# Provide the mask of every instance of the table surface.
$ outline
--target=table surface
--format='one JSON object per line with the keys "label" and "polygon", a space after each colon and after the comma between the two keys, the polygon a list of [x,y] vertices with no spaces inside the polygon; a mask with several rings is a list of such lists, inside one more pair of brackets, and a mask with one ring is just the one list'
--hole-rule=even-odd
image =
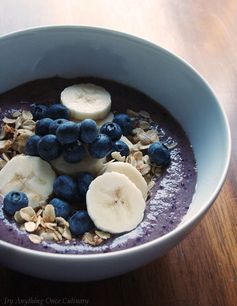
{"label": "table surface", "polygon": [[231,0],[127,0],[118,1],[102,0],[50,0],[46,1],[26,0],[0,0],[0,34],[6,33],[27,27],[51,24],[73,24],[101,26],[130,33],[144,38],[162,46],[182,57],[194,66],[210,83],[226,112],[231,126],[233,146],[231,163],[225,184],[218,198],[199,225],[178,245],[166,255],[150,264],[126,275],[103,281],[84,284],[70,284],[44,281],[22,275],[4,268],[0,268],[0,287],[2,303],[6,305],[11,302],[7,299],[12,298],[15,305],[23,303],[22,298],[32,299],[32,304],[38,302],[33,299],[44,299],[44,304],[54,305],[60,302],[75,305],[172,305],[176,306],[215,305],[233,306],[237,304],[237,159],[237,51],[237,0]]}

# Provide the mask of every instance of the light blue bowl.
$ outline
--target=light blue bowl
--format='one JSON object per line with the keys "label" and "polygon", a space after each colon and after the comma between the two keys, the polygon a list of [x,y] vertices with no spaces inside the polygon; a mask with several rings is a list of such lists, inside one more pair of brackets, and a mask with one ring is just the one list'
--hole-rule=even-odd
{"label": "light blue bowl", "polygon": [[191,206],[182,223],[175,229],[164,236],[137,247],[111,253],[92,255],[70,255],[52,254],[35,251],[15,246],[0,240],[0,259],[3,264],[13,269],[32,275],[49,279],[69,281],[81,280],[80,281],[101,279],[121,274],[134,269],[162,255],[179,242],[198,222],[209,208],[218,194],[225,178],[230,158],[230,133],[227,119],[221,106],[206,81],[189,65],[181,59],[156,45],[141,39],[126,34],[104,29],[78,26],[57,26],[51,27],[35,28],[6,35],[0,38],[0,93],[25,82],[40,78],[46,78],[58,75],[63,77],[92,76],[110,79],[129,85],[138,89],[161,103],[179,121],[192,143],[197,162],[198,176],[196,192]]}

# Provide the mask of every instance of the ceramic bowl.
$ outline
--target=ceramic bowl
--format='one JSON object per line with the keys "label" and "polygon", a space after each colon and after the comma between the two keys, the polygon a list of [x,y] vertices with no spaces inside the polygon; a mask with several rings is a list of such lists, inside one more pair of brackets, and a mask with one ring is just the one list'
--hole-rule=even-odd
{"label": "ceramic bowl", "polygon": [[30,29],[9,34],[0,38],[0,93],[33,79],[52,77],[58,75],[63,77],[92,76],[115,80],[138,89],[161,103],[178,121],[182,126],[189,138],[193,148],[197,162],[198,177],[196,191],[192,204],[182,223],[172,231],[165,235],[150,242],[129,249],[103,254],[79,255],[65,255],[40,252],[13,245],[0,240],[0,260],[2,264],[20,272],[47,279],[69,281],[79,281],[98,280],[118,275],[135,269],[161,256],[181,241],[201,219],[210,207],[218,194],[225,178],[230,158],[230,133],[226,117],[222,108],[206,81],[188,64],[173,54],[156,45],[142,39],[126,34],[99,28],[72,26],[56,26]]}

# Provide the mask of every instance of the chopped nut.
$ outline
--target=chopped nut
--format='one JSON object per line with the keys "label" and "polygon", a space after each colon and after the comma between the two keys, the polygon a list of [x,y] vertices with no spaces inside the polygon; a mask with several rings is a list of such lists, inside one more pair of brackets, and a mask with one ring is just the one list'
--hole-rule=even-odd
{"label": "chopped nut", "polygon": [[143,156],[142,152],[140,151],[136,151],[133,155],[136,160],[142,160]]}
{"label": "chopped nut", "polygon": [[24,121],[22,125],[22,128],[25,129],[32,131],[35,129],[36,122],[32,120],[28,119],[29,120]]}
{"label": "chopped nut", "polygon": [[147,164],[142,164],[144,165],[140,168],[139,172],[140,171],[143,176],[144,176],[150,172],[151,168],[151,166]]}
{"label": "chopped nut", "polygon": [[20,212],[21,211],[16,211],[14,215],[14,218],[17,223],[20,224],[24,223],[26,221],[21,217]]}
{"label": "chopped nut", "polygon": [[27,221],[24,225],[27,232],[34,232],[36,228],[35,223],[31,221],[28,222]]}
{"label": "chopped nut", "polygon": [[30,234],[29,237],[29,238],[31,241],[32,242],[36,244],[37,244],[41,243],[42,239],[40,236],[34,234]]}
{"label": "chopped nut", "polygon": [[25,147],[26,143],[29,138],[29,137],[33,135],[33,132],[29,130],[25,129],[19,129],[18,131],[17,129],[15,140],[13,144],[12,148],[20,153],[24,153],[25,149]]}
{"label": "chopped nut", "polygon": [[58,226],[67,227],[69,227],[69,224],[64,218],[60,217],[56,217],[55,220]]}
{"label": "chopped nut", "polygon": [[133,155],[131,153],[128,157],[127,155],[126,162],[127,162],[134,166],[135,168],[137,163],[137,162]]}
{"label": "chopped nut", "polygon": [[55,218],[55,213],[54,206],[50,204],[49,204],[47,205],[46,205],[44,210],[43,213],[43,220],[46,222],[54,222]]}
{"label": "chopped nut", "polygon": [[15,125],[15,129],[20,129],[18,128],[22,125],[23,119],[22,121],[22,117],[18,117],[16,120]]}
{"label": "chopped nut", "polygon": [[144,155],[143,158],[143,162],[147,164],[150,164],[150,159],[148,155]]}
{"label": "chopped nut", "polygon": [[146,135],[150,138],[151,142],[152,143],[160,140],[159,139],[159,138],[157,130],[153,129],[152,129],[148,131],[147,130]]}
{"label": "chopped nut", "polygon": [[43,211],[43,209],[41,207],[37,212],[37,214],[36,212],[37,216],[40,216]]}
{"label": "chopped nut", "polygon": [[63,234],[62,232],[62,237],[68,240],[71,240],[72,238],[71,232],[70,232],[69,228],[65,228]]}
{"label": "chopped nut", "polygon": [[56,223],[46,222],[45,223],[46,228],[50,229],[54,231],[55,229],[56,226],[57,228],[57,224]]}
{"label": "chopped nut", "polygon": [[36,231],[39,227],[41,223],[42,217],[39,215],[38,214],[37,219],[35,225],[35,226]]}
{"label": "chopped nut", "polygon": [[63,234],[64,230],[64,228],[60,226],[56,227],[57,231],[61,234]]}
{"label": "chopped nut", "polygon": [[116,151],[115,151],[111,153],[112,158],[118,161],[124,162],[126,157],[121,155],[120,152]]}
{"label": "chopped nut", "polygon": [[22,117],[24,121],[27,120],[32,120],[33,118],[33,116],[31,112],[29,111],[23,110],[22,113]]}
{"label": "chopped nut", "polygon": [[154,187],[155,183],[155,181],[151,180],[148,184],[148,190],[150,190]]}
{"label": "chopped nut", "polygon": [[20,117],[22,113],[20,112],[22,111],[16,110],[18,111],[14,111],[12,114],[12,117],[15,118],[19,117],[19,115]]}
{"label": "chopped nut", "polygon": [[0,152],[6,152],[12,145],[12,141],[10,140],[0,140]]}
{"label": "chopped nut", "polygon": [[20,211],[19,210],[21,218],[26,221],[31,221],[34,216],[36,215],[34,209],[30,206],[22,208]]}
{"label": "chopped nut", "polygon": [[111,236],[111,234],[103,231],[97,230],[95,230],[96,235],[97,235],[101,238],[105,240],[110,238]]}
{"label": "chopped nut", "polygon": [[96,234],[92,234],[88,232],[86,232],[82,237],[82,241],[83,241],[88,244],[95,246],[101,244],[103,241],[103,239],[97,235]]}
{"label": "chopped nut", "polygon": [[5,123],[8,124],[13,124],[17,121],[16,120],[15,118],[9,118],[5,117],[1,120]]}

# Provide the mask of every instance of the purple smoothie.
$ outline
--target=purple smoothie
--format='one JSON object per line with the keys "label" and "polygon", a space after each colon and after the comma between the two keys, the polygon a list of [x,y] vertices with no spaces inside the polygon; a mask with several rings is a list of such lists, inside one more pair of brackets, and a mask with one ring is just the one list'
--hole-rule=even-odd
{"label": "purple smoothie", "polygon": [[144,219],[137,228],[128,233],[114,236],[106,241],[101,246],[93,246],[86,244],[78,239],[71,241],[70,244],[49,242],[43,242],[40,244],[34,244],[30,241],[26,232],[19,230],[15,222],[7,217],[2,210],[2,198],[0,198],[0,239],[16,245],[45,252],[74,254],[97,253],[102,253],[120,250],[139,245],[152,240],[165,234],[172,230],[179,224],[186,213],[192,200],[195,190],[197,175],[195,158],[189,141],[182,128],[172,116],[162,107],[145,95],[138,91],[126,86],[110,81],[93,78],[64,79],[55,77],[55,78],[34,81],[22,85],[1,95],[0,96],[0,119],[13,110],[20,109],[28,109],[31,103],[43,103],[50,104],[60,102],[60,93],[64,88],[73,84],[89,82],[100,85],[107,89],[110,93],[112,98],[112,109],[121,112],[125,112],[127,108],[137,111],[144,110],[150,113],[152,118],[157,124],[159,131],[162,136],[160,138],[162,142],[172,141],[177,142],[177,146],[171,150],[171,163],[165,170],[162,176],[156,180],[156,184],[151,191],[150,197],[147,201]]}

